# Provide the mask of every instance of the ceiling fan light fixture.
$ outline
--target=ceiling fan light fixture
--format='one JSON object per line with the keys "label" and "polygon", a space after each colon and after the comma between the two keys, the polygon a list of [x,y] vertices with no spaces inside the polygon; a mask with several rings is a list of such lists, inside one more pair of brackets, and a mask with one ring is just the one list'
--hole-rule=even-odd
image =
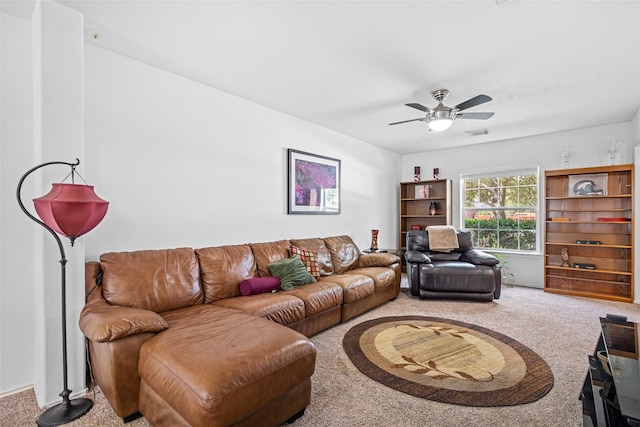
{"label": "ceiling fan light fixture", "polygon": [[448,117],[445,118],[441,118],[433,119],[428,122],[429,128],[433,131],[439,132],[442,131],[447,130],[452,125],[453,121],[453,119],[452,119]]}
{"label": "ceiling fan light fixture", "polygon": [[454,109],[450,109],[440,104],[433,110],[429,111],[426,117],[426,120],[430,129],[430,130],[438,132],[446,130],[451,126],[456,116],[457,111]]}

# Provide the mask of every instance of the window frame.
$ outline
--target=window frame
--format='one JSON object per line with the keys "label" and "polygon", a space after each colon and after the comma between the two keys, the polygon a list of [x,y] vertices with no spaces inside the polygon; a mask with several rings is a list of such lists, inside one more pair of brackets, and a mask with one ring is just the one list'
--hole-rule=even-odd
{"label": "window frame", "polygon": [[[471,229],[467,229],[465,220],[467,211],[476,212],[480,210],[490,210],[494,211],[499,210],[525,210],[532,211],[535,215],[536,219],[535,230],[533,230],[535,235],[535,249],[492,248],[480,246],[474,237],[474,243],[478,249],[500,253],[510,253],[528,255],[540,255],[541,245],[540,239],[542,231],[541,208],[542,199],[541,196],[541,187],[540,168],[538,164],[535,166],[529,166],[502,168],[496,168],[479,171],[461,171],[459,176],[460,198],[460,217],[459,221],[461,229],[466,229],[478,232],[481,228]],[[517,206],[491,207],[487,209],[477,208],[470,209],[465,207],[466,202],[465,193],[465,182],[469,180],[480,179],[496,179],[524,175],[536,175],[536,203],[533,205]],[[532,231],[528,229],[521,229],[518,223],[518,230]],[[497,234],[501,231],[499,227],[494,230]],[[516,187],[520,189],[520,181]]]}

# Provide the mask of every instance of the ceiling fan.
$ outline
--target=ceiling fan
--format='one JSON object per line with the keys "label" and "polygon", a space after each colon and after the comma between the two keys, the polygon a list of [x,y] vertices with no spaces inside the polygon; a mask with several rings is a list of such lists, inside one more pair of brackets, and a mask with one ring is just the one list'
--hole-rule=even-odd
{"label": "ceiling fan", "polygon": [[439,103],[435,108],[431,109],[417,103],[408,103],[404,105],[423,111],[427,113],[426,117],[391,123],[388,125],[393,125],[415,121],[425,121],[429,126],[429,130],[438,131],[443,131],[449,128],[456,118],[469,119],[478,119],[485,120],[491,118],[494,114],[493,112],[461,113],[464,110],[491,101],[491,97],[482,94],[470,99],[451,108],[441,104],[450,92],[446,89],[440,89],[432,92],[433,98]]}

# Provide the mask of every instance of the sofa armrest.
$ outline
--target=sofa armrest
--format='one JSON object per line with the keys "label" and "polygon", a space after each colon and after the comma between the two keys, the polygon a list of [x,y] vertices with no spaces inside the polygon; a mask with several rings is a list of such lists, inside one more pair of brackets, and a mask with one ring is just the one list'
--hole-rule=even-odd
{"label": "sofa armrest", "polygon": [[412,250],[410,250],[405,253],[405,259],[408,263],[412,264],[427,263],[431,263],[431,259],[424,252]]}
{"label": "sofa armrest", "polygon": [[129,336],[145,332],[158,332],[168,328],[168,324],[161,316],[154,312],[138,308],[118,306],[111,305],[103,299],[98,299],[86,304],[80,315],[79,326],[84,335],[90,340],[97,342],[108,342]]}
{"label": "sofa armrest", "polygon": [[497,265],[500,261],[494,256],[485,252],[476,249],[472,249],[463,253],[460,257],[460,261],[464,261],[476,265],[486,265],[490,266]]}
{"label": "sofa armrest", "polygon": [[400,263],[400,259],[397,255],[389,253],[370,253],[361,255],[358,260],[358,268],[371,267],[388,267],[396,263]]}

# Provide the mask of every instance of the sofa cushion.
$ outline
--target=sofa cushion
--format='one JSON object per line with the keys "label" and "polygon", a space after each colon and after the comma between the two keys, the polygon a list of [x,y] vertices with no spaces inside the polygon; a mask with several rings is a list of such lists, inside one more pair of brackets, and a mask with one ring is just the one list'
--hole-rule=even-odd
{"label": "sofa cushion", "polygon": [[454,252],[465,252],[473,248],[473,239],[471,231],[467,230],[457,230],[459,248],[455,249],[454,248]]}
{"label": "sofa cushion", "polygon": [[322,277],[320,280],[322,282],[326,281],[340,285],[343,290],[343,303],[346,304],[358,301],[375,293],[375,284],[373,279],[367,276],[360,274],[343,274],[335,275]]}
{"label": "sofa cushion", "polygon": [[286,294],[295,296],[304,301],[305,309],[305,317],[308,318],[336,307],[342,306],[343,298],[343,291],[341,286],[335,283],[329,282],[317,282],[304,286],[300,286],[288,291],[283,292]]}
{"label": "sofa cushion", "polygon": [[263,277],[261,278],[252,278],[243,280],[240,284],[240,290],[241,294],[245,296],[271,292],[280,289],[281,281],[276,277]]}
{"label": "sofa cushion", "polygon": [[491,254],[475,249],[472,249],[467,251],[461,255],[460,260],[471,263],[477,265],[488,265],[490,266],[497,265],[499,262],[498,258]]}
{"label": "sofa cushion", "polygon": [[269,270],[269,264],[289,257],[290,244],[288,240],[280,240],[280,241],[260,243],[252,243],[250,244],[256,264],[257,272],[259,277],[265,277],[272,276]]}
{"label": "sofa cushion", "polygon": [[443,252],[439,252],[429,251],[427,254],[431,261],[455,261],[460,260],[461,256],[461,253],[455,252],[449,252],[447,253]]}
{"label": "sofa cushion", "polygon": [[248,296],[243,296],[218,300],[212,304],[221,307],[233,308],[256,316],[265,318],[272,321],[285,326],[289,326],[303,321],[305,317],[305,304],[301,299],[283,292],[266,293]]}
{"label": "sofa cushion", "polygon": [[317,252],[312,250],[303,249],[292,245],[290,249],[291,255],[296,255],[300,257],[303,263],[311,275],[316,279],[320,277],[319,265],[318,260]]}
{"label": "sofa cushion", "polygon": [[268,266],[270,273],[274,276],[280,279],[281,284],[280,287],[284,290],[289,290],[297,286],[316,282],[316,279],[307,270],[299,256],[295,255],[291,257],[271,263]]}
{"label": "sofa cushion", "polygon": [[474,265],[469,263],[456,261],[439,261],[432,264],[425,264],[421,265],[420,274],[420,289],[428,291],[443,292],[458,292],[479,293],[494,292],[496,285],[494,272],[492,267],[484,265]]}
{"label": "sofa cushion", "polygon": [[360,254],[360,252],[358,248],[349,236],[345,235],[330,237],[324,239],[325,243],[331,254],[333,266],[334,266],[334,273],[339,274],[349,270],[353,268],[357,265]]}
{"label": "sofa cushion", "polygon": [[323,239],[319,238],[310,238],[306,239],[291,239],[289,243],[298,247],[314,251],[317,253],[320,275],[329,275],[334,273],[334,267],[332,261],[331,254]]}
{"label": "sofa cushion", "polygon": [[129,252],[117,252],[106,253],[100,256],[100,265],[103,272],[102,285],[104,298],[111,304],[160,312],[202,303],[204,298],[199,279],[200,272],[197,259],[192,248],[179,248],[160,250],[148,250]]}
{"label": "sofa cushion", "polygon": [[256,265],[251,249],[249,245],[232,245],[217,247],[212,247],[197,249],[195,251],[199,261],[201,273],[201,280],[205,296],[205,302],[208,303],[221,299],[240,296],[240,284],[244,279],[257,277]]}
{"label": "sofa cushion", "polygon": [[371,278],[374,282],[376,290],[379,290],[395,284],[396,280],[396,275],[393,269],[384,267],[362,267],[364,268],[359,268],[346,272],[347,275],[356,274],[363,275]]}

